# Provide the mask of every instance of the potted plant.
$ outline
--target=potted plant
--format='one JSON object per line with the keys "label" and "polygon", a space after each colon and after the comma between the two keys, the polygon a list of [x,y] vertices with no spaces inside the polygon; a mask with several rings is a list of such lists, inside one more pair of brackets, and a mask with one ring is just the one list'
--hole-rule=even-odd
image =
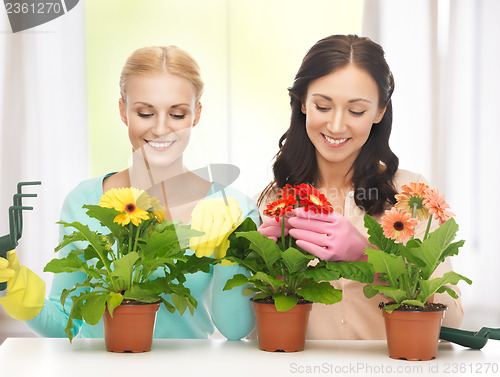
{"label": "potted plant", "polygon": [[[65,257],[52,259],[45,267],[43,271],[57,273],[85,272],[86,280],[62,291],[61,298],[63,309],[67,298],[71,296],[72,304],[65,332],[71,341],[73,337],[73,321],[83,321],[94,326],[103,317],[105,343],[108,351],[121,352],[139,352],[150,351],[156,314],[161,302],[171,312],[178,310],[182,316],[187,307],[192,314],[197,305],[188,288],[184,286],[185,274],[201,271],[207,272],[216,259],[185,254],[191,237],[203,234],[186,226],[164,220],[164,212],[158,201],[144,191],[133,188],[110,189],[103,195],[98,205],[83,205],[89,217],[97,220],[109,233],[91,231],[88,225],[77,222],[58,222],[65,227],[72,227],[76,231],[65,236],[55,250],[60,250],[71,243],[84,241],[86,246],[81,249],[71,249]],[[170,296],[172,303],[166,300],[164,295]],[[139,318],[140,313],[145,313],[145,319]],[[128,324],[124,323],[128,317],[132,322]]]}
{"label": "potted plant", "polygon": [[[385,319],[388,346],[390,358],[413,360],[427,360],[435,358],[441,324],[446,306],[440,303],[433,303],[433,294],[446,292],[455,299],[459,296],[447,284],[455,285],[462,280],[472,283],[469,279],[453,271],[446,272],[442,277],[432,277],[435,270],[446,258],[458,254],[460,247],[464,244],[463,240],[454,242],[458,227],[442,194],[436,189],[431,189],[425,183],[412,183],[402,186],[401,194],[396,195],[397,202],[390,210],[386,210],[381,225],[369,215],[365,215],[365,225],[368,230],[369,240],[374,247],[367,248],[368,262],[373,264],[378,281],[364,287],[365,296],[370,298],[380,293],[391,301],[380,303]],[[415,237],[415,227],[421,222],[427,221],[424,236],[420,239]],[[433,218],[439,221],[439,225],[434,231],[430,231]]]}
{"label": "potted plant", "polygon": [[[298,247],[290,235],[285,236],[284,221],[282,221],[282,236],[276,242],[260,234],[253,220],[247,219],[229,236],[230,245],[225,258],[242,266],[249,272],[249,276],[238,274],[226,282],[224,290],[249,283],[243,294],[255,294],[252,298],[256,314],[259,348],[266,351],[281,351],[290,352],[303,350],[309,313],[313,303],[334,304],[342,300],[342,291],[333,287],[330,282],[342,277],[366,283],[373,281],[373,268],[368,262],[331,262],[320,260]],[[309,211],[327,213],[333,210],[326,198],[310,185],[286,186],[280,190],[280,197],[276,202],[268,204],[264,214],[275,217],[278,221],[295,208],[302,207]]]}

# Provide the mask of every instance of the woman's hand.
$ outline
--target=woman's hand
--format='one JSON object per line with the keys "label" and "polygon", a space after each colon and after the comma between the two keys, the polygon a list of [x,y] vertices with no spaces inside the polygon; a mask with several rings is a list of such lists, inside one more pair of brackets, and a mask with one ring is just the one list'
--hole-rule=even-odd
{"label": "woman's hand", "polygon": [[317,214],[310,211],[306,212],[303,208],[298,208],[292,211],[293,215],[289,220],[290,227],[289,234],[295,239],[298,246],[321,259],[329,261],[358,261],[364,259],[364,250],[370,245],[366,237],[359,232],[345,217],[335,212],[328,214]]}
{"label": "woman's hand", "polygon": [[45,293],[45,283],[38,275],[19,263],[17,255],[14,250],[8,251],[7,260],[0,257],[0,281],[7,282],[7,296],[0,298],[0,304],[12,318],[24,321],[34,318],[42,309],[44,303]]}
{"label": "woman's hand", "polygon": [[241,209],[237,200],[231,196],[225,198],[209,199],[201,200],[194,209],[191,216],[191,228],[197,230],[204,232],[204,235],[197,237],[190,238],[190,248],[195,252],[198,257],[212,255],[216,258],[223,258],[229,245],[228,237],[243,221]]}
{"label": "woman's hand", "polygon": [[[280,217],[278,222],[275,217],[268,217],[266,216],[262,224],[258,229],[259,233],[269,238],[274,240],[276,242],[278,238],[282,237],[282,221],[283,217]],[[290,227],[287,214],[285,216],[285,223],[284,236],[288,235]]]}

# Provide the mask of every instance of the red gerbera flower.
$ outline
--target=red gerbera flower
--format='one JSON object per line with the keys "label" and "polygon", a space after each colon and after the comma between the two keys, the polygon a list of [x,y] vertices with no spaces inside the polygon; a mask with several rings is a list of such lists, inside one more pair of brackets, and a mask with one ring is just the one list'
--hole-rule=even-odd
{"label": "red gerbera flower", "polygon": [[285,186],[278,191],[280,197],[282,198],[286,198],[290,196],[291,196],[295,197],[296,193],[295,188],[289,184],[286,184]]}
{"label": "red gerbera flower", "polygon": [[300,200],[299,207],[305,207],[305,212],[310,210],[315,213],[323,213],[327,214],[333,212],[333,208],[331,204],[323,194],[319,192],[319,190],[308,184],[302,184],[295,187],[296,194],[298,195]]}
{"label": "red gerbera flower", "polygon": [[271,203],[267,204],[266,208],[263,212],[265,216],[275,217],[276,221],[279,221],[279,218],[283,216],[287,212],[291,212],[297,203],[295,197],[296,196],[288,196]]}

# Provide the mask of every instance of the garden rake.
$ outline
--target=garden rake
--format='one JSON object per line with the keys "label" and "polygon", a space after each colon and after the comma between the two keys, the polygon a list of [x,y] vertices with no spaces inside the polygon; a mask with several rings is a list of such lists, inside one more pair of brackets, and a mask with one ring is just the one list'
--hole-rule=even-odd
{"label": "garden rake", "polygon": [[[22,234],[22,210],[33,210],[33,207],[25,206],[22,205],[22,197],[37,197],[37,194],[32,194],[22,193],[22,187],[29,185],[41,185],[41,181],[34,181],[32,182],[19,182],[17,186],[17,192],[13,197],[13,205],[9,207],[9,225],[10,231],[7,235],[0,237],[0,257],[7,259],[7,255],[8,251],[15,249]],[[5,296],[7,293],[7,283],[0,283],[0,296]]]}

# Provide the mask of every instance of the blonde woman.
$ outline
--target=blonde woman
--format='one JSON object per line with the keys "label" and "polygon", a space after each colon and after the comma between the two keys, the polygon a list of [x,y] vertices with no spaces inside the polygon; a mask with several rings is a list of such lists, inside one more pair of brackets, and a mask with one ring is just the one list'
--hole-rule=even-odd
{"label": "blonde woman", "polygon": [[[202,109],[201,100],[203,84],[197,62],[186,52],[176,46],[143,48],[136,51],[129,57],[121,73],[119,108],[121,118],[127,129],[133,153],[132,163],[129,169],[83,181],[68,195],[62,208],[61,219],[67,222],[79,221],[88,224],[93,231],[104,231],[96,221],[87,217],[81,205],[98,203],[103,193],[113,188],[134,187],[147,190],[150,195],[157,197],[166,209],[166,218],[190,223],[192,219],[196,226],[207,233],[216,232],[217,225],[226,214],[217,205],[228,199],[241,219],[250,217],[258,224],[259,216],[255,204],[247,197],[239,192],[202,178],[186,169],[183,160],[183,153],[190,140],[191,129],[199,123]],[[193,315],[168,312],[163,306],[159,309],[155,330],[155,338],[208,338],[217,328],[222,335],[233,341],[246,336],[254,326],[253,310],[247,297],[242,296],[242,290],[221,291],[226,281],[235,274],[243,272],[238,266],[215,265],[209,273],[199,273],[188,275],[186,285],[199,304]],[[19,266],[15,253],[11,253],[8,260],[0,261],[0,277],[5,276],[11,288],[17,286],[17,292],[10,292],[0,302],[11,316],[25,321],[34,332],[42,336],[53,337],[66,337],[64,330],[68,317],[60,302],[61,291],[84,279],[82,273],[60,274],[55,275],[49,295],[45,300],[45,285],[40,278],[23,266]],[[101,324],[93,326],[75,323],[75,335],[82,337],[103,337],[103,329]],[[211,254],[216,246],[213,242],[207,242],[195,252],[206,255]],[[60,252],[62,257],[69,252],[69,248],[81,248],[82,245],[70,244]],[[214,239],[218,235],[210,234],[205,239]],[[61,238],[67,230],[61,228]],[[72,305],[68,302],[66,310]]]}

